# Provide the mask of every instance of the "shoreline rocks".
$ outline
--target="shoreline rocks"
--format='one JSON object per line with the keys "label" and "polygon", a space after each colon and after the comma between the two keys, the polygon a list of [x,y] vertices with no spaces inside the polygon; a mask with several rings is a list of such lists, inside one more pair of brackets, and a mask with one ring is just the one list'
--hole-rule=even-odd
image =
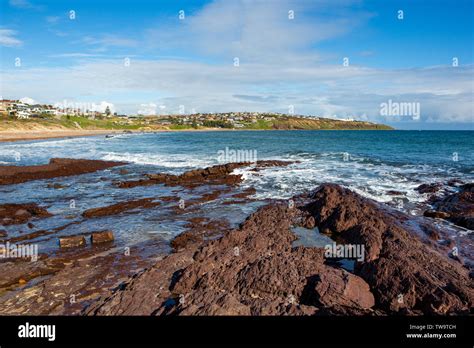
{"label": "shoreline rocks", "polygon": [[59,244],[60,248],[74,248],[84,246],[86,245],[86,241],[84,236],[67,236],[69,237],[65,237],[59,238]]}
{"label": "shoreline rocks", "polygon": [[462,181],[458,180],[451,180],[446,184],[451,187],[453,182],[457,184],[456,188],[457,192],[452,193],[447,193],[441,196],[431,196],[428,201],[431,207],[431,209],[426,210],[423,215],[427,217],[444,219],[462,227],[472,230],[474,230],[474,183],[462,184]]}
{"label": "shoreline rocks", "polygon": [[139,208],[146,209],[155,207],[160,205],[160,202],[154,202],[154,198],[145,198],[143,199],[135,200],[117,203],[109,206],[88,209],[82,213],[82,216],[86,218],[94,218],[106,216],[115,215],[135,209]]}
{"label": "shoreline rocks", "polygon": [[[295,205],[290,207],[285,201],[263,206],[236,229],[226,233],[219,239],[200,242],[196,241],[160,261],[154,266],[131,279],[121,288],[99,299],[83,312],[88,315],[375,315],[468,314],[474,302],[474,287],[467,270],[457,261],[450,259],[447,250],[422,243],[409,216],[367,199],[337,185],[324,184],[311,194],[294,197]],[[322,231],[341,244],[361,244],[365,246],[365,259],[357,262],[353,274],[329,262],[323,248],[299,246],[292,248],[292,242],[297,238],[291,229],[310,220]]]}
{"label": "shoreline rocks", "polygon": [[146,174],[147,179],[142,179],[135,181],[127,181],[118,183],[118,188],[132,188],[138,186],[145,186],[161,184],[168,186],[181,186],[190,188],[202,185],[236,185],[242,181],[242,175],[231,175],[235,169],[254,166],[254,170],[277,166],[287,166],[296,162],[285,161],[269,160],[267,161],[258,161],[254,163],[248,162],[240,162],[230,163],[208,167],[203,169],[199,169],[187,171],[180,175],[166,174]]}
{"label": "shoreline rocks", "polygon": [[0,204],[0,224],[5,226],[10,225],[27,223],[30,219],[35,218],[44,218],[52,216],[46,209],[39,206],[35,203],[29,203],[25,204]]}
{"label": "shoreline rocks", "polygon": [[459,191],[460,192],[453,193],[433,202],[433,205],[438,215],[443,215],[443,218],[450,221],[459,226],[473,230],[474,230],[474,183],[461,185]]}
{"label": "shoreline rocks", "polygon": [[112,242],[114,241],[114,236],[113,232],[109,230],[105,230],[105,231],[94,232],[92,233],[90,238],[91,240],[91,244],[98,244]]}
{"label": "shoreline rocks", "polygon": [[17,184],[35,180],[47,179],[77,175],[95,172],[101,170],[107,169],[112,167],[126,165],[126,162],[118,162],[95,160],[79,159],[57,158],[52,158],[47,165],[25,166],[0,166],[0,185],[6,185]]}

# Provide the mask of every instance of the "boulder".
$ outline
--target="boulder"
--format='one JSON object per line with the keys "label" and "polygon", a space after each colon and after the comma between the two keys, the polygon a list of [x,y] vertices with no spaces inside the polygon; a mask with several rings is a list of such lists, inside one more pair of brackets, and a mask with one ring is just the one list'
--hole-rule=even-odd
{"label": "boulder", "polygon": [[108,230],[104,231],[94,232],[91,234],[91,243],[94,244],[98,244],[103,243],[110,242],[114,241],[114,235],[112,231]]}
{"label": "boulder", "polygon": [[59,244],[61,248],[71,248],[83,246],[87,243],[84,236],[68,236],[70,237],[65,237],[59,238]]}

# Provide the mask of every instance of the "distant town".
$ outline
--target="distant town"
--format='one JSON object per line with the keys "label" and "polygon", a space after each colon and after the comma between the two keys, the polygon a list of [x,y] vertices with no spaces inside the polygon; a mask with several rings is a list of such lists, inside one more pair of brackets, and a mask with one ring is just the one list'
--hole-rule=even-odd
{"label": "distant town", "polygon": [[128,115],[112,112],[108,105],[104,111],[89,110],[84,108],[64,107],[57,105],[27,103],[20,100],[1,99],[0,104],[0,114],[3,119],[33,121],[61,124],[66,127],[87,128],[112,128],[135,129],[168,129],[172,130],[189,129],[207,129],[211,128],[232,129],[358,129],[384,129],[391,128],[386,126],[364,121],[357,121],[352,118],[341,119],[337,118],[332,119],[314,116],[287,114],[268,112],[238,112],[177,114],[159,115]]}

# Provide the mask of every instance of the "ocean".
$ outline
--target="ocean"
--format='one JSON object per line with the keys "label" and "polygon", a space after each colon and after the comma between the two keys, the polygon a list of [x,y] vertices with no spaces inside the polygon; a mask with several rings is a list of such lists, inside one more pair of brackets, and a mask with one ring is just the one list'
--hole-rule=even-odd
{"label": "ocean", "polygon": [[[341,184],[369,198],[382,202],[413,215],[422,215],[421,204],[428,197],[414,190],[420,184],[460,179],[466,182],[474,182],[474,132],[467,131],[212,131],[208,132],[177,132],[122,134],[109,137],[102,136],[7,143],[0,143],[0,164],[17,165],[44,164],[54,157],[99,159],[131,162],[128,166],[77,176],[36,181],[0,187],[0,204],[34,202],[47,207],[54,217],[36,221],[36,229],[51,229],[75,221],[80,222],[61,231],[62,235],[112,228],[116,229],[116,243],[119,247],[152,239],[162,240],[164,244],[186,229],[186,220],[194,214],[203,214],[212,219],[225,219],[234,227],[257,208],[273,199],[287,199],[296,194],[312,190],[322,183],[329,182]],[[119,181],[139,179],[144,173],[181,173],[189,169],[201,168],[235,160],[246,160],[249,155],[251,160],[277,159],[296,162],[288,167],[275,167],[256,172],[245,169],[236,170],[245,177],[241,188],[255,187],[256,191],[251,202],[237,205],[222,205],[222,198],[201,204],[199,213],[194,212],[177,217],[169,213],[166,204],[158,209],[145,210],[139,213],[83,220],[80,213],[84,210],[142,197],[157,197],[178,195],[185,200],[202,193],[195,190],[188,192],[160,185],[119,190],[114,184]],[[43,251],[48,252],[57,249],[56,240],[49,235],[37,238]],[[9,236],[19,235],[27,229],[24,225],[5,226]],[[60,189],[51,188],[50,182],[63,185]]]}

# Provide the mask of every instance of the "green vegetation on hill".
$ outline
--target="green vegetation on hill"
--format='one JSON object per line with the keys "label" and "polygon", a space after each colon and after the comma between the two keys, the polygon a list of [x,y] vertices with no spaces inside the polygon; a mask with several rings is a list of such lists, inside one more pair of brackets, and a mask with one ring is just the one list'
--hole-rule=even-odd
{"label": "green vegetation on hill", "polygon": [[59,117],[45,116],[26,119],[15,119],[7,117],[0,122],[0,130],[10,129],[14,130],[17,125],[19,130],[24,127],[35,126],[46,128],[88,129],[93,130],[176,130],[209,129],[261,130],[385,130],[390,130],[394,128],[382,124],[378,124],[362,121],[346,121],[323,118],[307,118],[283,115],[269,115],[253,120],[237,122],[223,117],[219,119],[209,119],[199,122],[191,116],[186,118],[187,122],[180,116],[158,117],[151,116],[136,118],[111,117],[96,119],[78,116],[63,116]]}

